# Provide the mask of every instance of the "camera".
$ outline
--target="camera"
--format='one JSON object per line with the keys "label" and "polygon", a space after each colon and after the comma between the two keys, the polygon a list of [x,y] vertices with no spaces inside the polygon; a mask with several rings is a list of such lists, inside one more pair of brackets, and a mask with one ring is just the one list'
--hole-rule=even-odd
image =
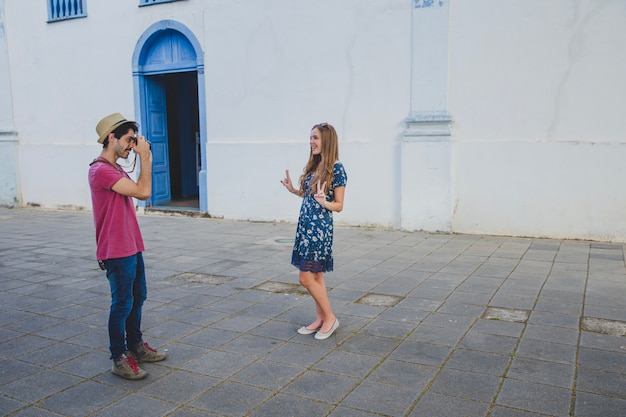
{"label": "camera", "polygon": [[[137,135],[136,135],[134,136],[133,136],[132,140],[135,146],[136,144],[137,146]],[[151,149],[151,142],[146,139],[147,144],[148,143],[150,151]]]}

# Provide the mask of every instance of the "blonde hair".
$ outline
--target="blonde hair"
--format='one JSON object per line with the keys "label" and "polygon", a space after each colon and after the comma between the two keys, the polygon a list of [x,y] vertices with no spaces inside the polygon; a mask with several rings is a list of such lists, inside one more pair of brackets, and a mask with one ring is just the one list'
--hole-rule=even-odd
{"label": "blonde hair", "polygon": [[318,129],[321,140],[321,153],[315,156],[311,151],[308,163],[307,163],[299,180],[301,192],[306,191],[305,180],[309,174],[313,174],[313,178],[311,184],[311,190],[314,195],[317,191],[317,182],[319,181],[321,185],[327,183],[323,193],[328,194],[333,182],[334,176],[333,170],[335,162],[339,160],[338,145],[338,139],[336,131],[334,127],[327,123],[322,123],[314,126],[311,130]]}

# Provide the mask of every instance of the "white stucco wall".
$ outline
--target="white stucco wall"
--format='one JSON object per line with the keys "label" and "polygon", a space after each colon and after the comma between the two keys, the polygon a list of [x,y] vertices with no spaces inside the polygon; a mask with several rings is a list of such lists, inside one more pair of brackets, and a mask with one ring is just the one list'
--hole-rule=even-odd
{"label": "white stucco wall", "polygon": [[[0,69],[0,78],[11,76],[13,126],[19,140],[19,172],[21,202],[46,207],[92,207],[86,177],[89,162],[100,152],[94,126],[102,116],[118,111],[133,119],[138,116],[130,61],[138,39],[149,26],[163,19],[176,20],[193,32],[204,50],[208,210],[211,215],[234,219],[269,220],[296,220],[300,200],[285,192],[279,182],[287,168],[296,180],[308,158],[308,138],[310,126],[326,120],[336,126],[340,137],[340,155],[349,175],[344,211],[335,217],[338,223],[474,233],[577,238],[626,241],[623,159],[626,155],[626,139],[620,125],[626,106],[626,25],[626,3],[618,0],[488,0],[427,2],[407,0],[323,0],[296,4],[290,0],[183,1],[141,8],[129,0],[88,1],[88,17],[48,24],[46,6],[26,6],[22,0],[3,0],[9,70]],[[440,141],[407,140],[405,119],[414,111],[438,111],[451,117],[450,136]],[[426,26],[430,13],[449,22],[444,34]]]}
{"label": "white stucco wall", "polygon": [[619,1],[582,1],[556,0],[548,2],[539,0],[503,2],[481,0],[469,2],[452,2],[450,32],[450,112],[454,117],[454,179],[455,199],[454,230],[458,232],[614,240],[626,241],[626,202],[624,161],[626,157],[626,138],[623,128],[623,116],[626,110],[626,33],[623,23],[626,16],[626,3]]}

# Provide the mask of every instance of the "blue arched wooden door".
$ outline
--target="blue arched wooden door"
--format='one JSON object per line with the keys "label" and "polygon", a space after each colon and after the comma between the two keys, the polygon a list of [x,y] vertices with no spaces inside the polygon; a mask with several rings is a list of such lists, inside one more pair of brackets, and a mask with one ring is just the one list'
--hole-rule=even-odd
{"label": "blue arched wooden door", "polygon": [[199,200],[199,209],[206,211],[206,188],[201,186],[203,174],[200,168],[204,159],[204,146],[200,147],[204,118],[199,115],[204,102],[199,90],[203,83],[199,80],[203,75],[202,57],[198,57],[199,46],[193,35],[181,24],[171,21],[162,21],[151,26],[138,42],[133,59],[133,64],[136,94],[136,108],[140,110],[140,130],[152,141],[153,161],[153,183],[152,198],[145,204],[155,206],[169,202],[173,196],[180,198],[195,195]]}

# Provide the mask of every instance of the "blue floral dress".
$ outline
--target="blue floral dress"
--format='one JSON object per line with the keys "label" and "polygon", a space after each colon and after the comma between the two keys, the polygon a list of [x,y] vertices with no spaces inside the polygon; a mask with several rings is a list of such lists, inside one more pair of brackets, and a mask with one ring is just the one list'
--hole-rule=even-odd
{"label": "blue floral dress", "polygon": [[[301,271],[306,271],[316,273],[333,271],[332,245],[333,241],[333,215],[331,211],[321,206],[313,197],[311,188],[313,175],[309,174],[305,180],[305,190],[297,227],[291,263]],[[333,168],[334,177],[329,192],[326,196],[326,201],[334,201],[334,188],[347,185],[347,175],[343,166],[340,162],[336,162]]]}

